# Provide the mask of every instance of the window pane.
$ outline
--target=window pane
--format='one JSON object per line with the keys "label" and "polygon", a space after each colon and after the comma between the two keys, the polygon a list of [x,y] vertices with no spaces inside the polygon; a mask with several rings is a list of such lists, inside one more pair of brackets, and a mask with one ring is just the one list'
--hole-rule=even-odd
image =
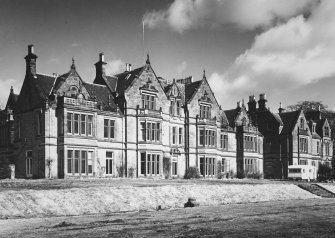
{"label": "window pane", "polygon": [[93,117],[92,115],[88,115],[88,119],[87,130],[87,134],[89,135],[93,135]]}
{"label": "window pane", "polygon": [[79,114],[74,114],[74,132],[75,134],[79,134]]}
{"label": "window pane", "polygon": [[87,164],[88,164],[88,172],[89,174],[93,173],[93,152],[89,151],[91,152],[88,152]]}
{"label": "window pane", "polygon": [[114,134],[115,126],[115,121],[114,120],[110,120],[110,138],[114,138],[115,132]]}
{"label": "window pane", "polygon": [[79,173],[79,161],[80,151],[76,150],[75,151],[74,166],[74,173]]}
{"label": "window pane", "polygon": [[68,173],[72,173],[73,172],[72,168],[73,160],[73,152],[72,150],[68,150],[68,157],[67,155],[68,159]]}
{"label": "window pane", "polygon": [[67,113],[67,131],[68,133],[72,133],[72,120],[73,116],[72,118],[73,114],[71,113]]}
{"label": "window pane", "polygon": [[145,141],[146,139],[146,133],[145,122],[141,122],[140,125],[141,129],[139,130],[141,130],[140,133],[141,133],[141,137],[139,137],[143,140],[141,141]]}
{"label": "window pane", "polygon": [[81,133],[82,135],[86,135],[86,115],[81,115]]}
{"label": "window pane", "polygon": [[156,157],[157,164],[156,162],[157,166],[156,164],[156,174],[159,175],[160,173],[160,159],[159,161],[160,156],[158,154]]}
{"label": "window pane", "polygon": [[108,124],[109,120],[108,119],[104,119],[104,138],[108,138]]}
{"label": "window pane", "polygon": [[146,170],[146,154],[145,153],[141,153],[141,174],[144,175]]}
{"label": "window pane", "polygon": [[82,151],[81,154],[81,172],[82,174],[86,174],[87,158],[87,151]]}

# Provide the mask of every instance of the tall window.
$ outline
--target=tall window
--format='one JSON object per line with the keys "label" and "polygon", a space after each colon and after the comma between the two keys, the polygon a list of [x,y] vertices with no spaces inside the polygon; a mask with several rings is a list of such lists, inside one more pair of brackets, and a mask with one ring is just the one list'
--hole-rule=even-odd
{"label": "tall window", "polygon": [[200,105],[200,118],[206,119],[210,119],[211,117],[211,106],[207,105]]}
{"label": "tall window", "polygon": [[87,118],[87,135],[88,135],[92,136],[93,134],[93,117],[92,115],[88,115]]}
{"label": "tall window", "polygon": [[74,134],[79,134],[79,114],[74,114]]}
{"label": "tall window", "polygon": [[220,136],[220,147],[225,150],[229,149],[228,148],[228,135],[222,134]]}
{"label": "tall window", "polygon": [[317,141],[317,149],[316,147],[317,151],[317,154],[321,153],[320,152],[320,143],[321,142]]}
{"label": "tall window", "polygon": [[26,175],[27,177],[31,177],[32,175],[32,151],[26,151]]}
{"label": "tall window", "polygon": [[104,120],[104,138],[113,139],[115,138],[115,120],[105,119]]}
{"label": "tall window", "polygon": [[308,139],[306,138],[299,138],[299,151],[304,153],[308,153]]}
{"label": "tall window", "polygon": [[328,156],[329,156],[330,152],[330,143],[329,142],[325,142],[325,155]]}
{"label": "tall window", "polygon": [[106,152],[106,174],[113,174],[113,152]]}
{"label": "tall window", "polygon": [[69,149],[67,152],[67,172],[68,174],[79,175],[88,175],[93,173],[93,151],[81,150],[77,150]]}
{"label": "tall window", "polygon": [[216,145],[216,132],[214,130],[200,129],[199,134],[199,144],[202,146],[210,146],[212,147]]}
{"label": "tall window", "polygon": [[73,113],[69,112],[68,114],[67,112],[67,133],[70,134],[76,134],[86,136],[86,135],[91,136],[93,135],[93,115],[89,115],[83,114]]}
{"label": "tall window", "polygon": [[300,120],[300,129],[304,129],[304,119],[302,117]]}
{"label": "tall window", "polygon": [[200,157],[200,173],[204,176],[214,176],[215,174],[215,158],[207,157]]}
{"label": "tall window", "polygon": [[146,94],[142,94],[141,96],[142,106],[141,104],[142,108],[153,110],[156,110],[156,97],[153,95]]}
{"label": "tall window", "polygon": [[143,141],[148,141],[159,142],[161,139],[161,124],[158,122],[141,122],[140,125],[140,133],[141,133],[140,137],[142,140]]}
{"label": "tall window", "polygon": [[256,153],[257,149],[257,138],[253,136],[244,136],[244,149],[248,151],[255,151]]}
{"label": "tall window", "polygon": [[178,144],[181,145],[182,145],[183,141],[183,128],[180,127],[179,129],[178,140]]}
{"label": "tall window", "polygon": [[177,142],[177,133],[176,130],[177,132],[177,127],[172,127],[172,144],[176,144]]}
{"label": "tall window", "polygon": [[175,101],[173,100],[171,101],[170,102],[170,106],[169,110],[171,115],[174,115],[175,107]]}
{"label": "tall window", "polygon": [[180,116],[181,114],[181,102],[178,100],[177,99],[176,105],[177,115]]}
{"label": "tall window", "polygon": [[160,174],[160,155],[142,152],[141,155],[141,173],[142,175],[151,176],[155,176]]}
{"label": "tall window", "polygon": [[174,176],[178,174],[178,166],[177,159],[178,158],[174,157],[172,159],[172,165],[171,163],[172,169],[172,175]]}

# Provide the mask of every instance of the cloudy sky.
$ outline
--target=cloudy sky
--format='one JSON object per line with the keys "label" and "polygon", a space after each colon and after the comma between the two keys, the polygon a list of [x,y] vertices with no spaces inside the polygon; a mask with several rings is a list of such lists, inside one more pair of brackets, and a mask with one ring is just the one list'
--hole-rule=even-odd
{"label": "cloudy sky", "polygon": [[[90,82],[94,79],[95,70],[94,65],[100,52],[104,52],[110,75],[124,70],[125,63],[130,63],[135,67],[140,67],[144,62],[143,55],[149,52],[152,65],[157,75],[169,79],[193,76],[195,80],[200,80],[204,69],[218,100],[224,109],[234,108],[237,101],[243,98],[247,101],[249,95],[253,94],[258,98],[259,93],[266,92],[271,111],[276,111],[280,101],[284,106],[303,100],[321,100],[332,109],[335,109],[334,81],[335,69],[335,0],[169,0],[121,0],[117,1],[53,0],[0,0],[0,103],[5,104],[11,84],[18,93],[23,80],[25,69],[24,57],[27,52],[27,45],[33,43],[38,57],[37,68],[38,72],[47,74],[67,72],[74,56],[78,72],[84,80]],[[144,45],[142,38],[142,21],[145,26]]]}

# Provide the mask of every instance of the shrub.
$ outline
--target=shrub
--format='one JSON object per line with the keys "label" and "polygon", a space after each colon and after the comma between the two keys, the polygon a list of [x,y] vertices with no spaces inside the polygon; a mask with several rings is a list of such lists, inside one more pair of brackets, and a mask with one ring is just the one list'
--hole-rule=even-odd
{"label": "shrub", "polygon": [[261,179],[263,176],[263,174],[258,171],[258,172],[249,173],[247,174],[247,178],[257,179]]}
{"label": "shrub", "polygon": [[165,177],[165,179],[166,179],[170,178],[171,162],[170,158],[167,157],[163,157],[163,173]]}
{"label": "shrub", "polygon": [[189,167],[186,171],[184,178],[187,179],[193,179],[191,178],[199,179],[200,177],[200,173],[198,168],[196,167]]}
{"label": "shrub", "polygon": [[10,178],[11,172],[10,167],[8,161],[9,160],[0,160],[0,179]]}
{"label": "shrub", "polygon": [[128,169],[128,176],[129,178],[133,178],[134,177],[134,173],[135,169],[132,167]]}
{"label": "shrub", "polygon": [[118,176],[121,177],[123,177],[124,173],[124,166],[120,166],[116,168]]}
{"label": "shrub", "polygon": [[318,170],[318,180],[320,181],[324,181],[330,179],[331,179],[331,172],[332,172],[330,167],[325,164],[320,164]]}

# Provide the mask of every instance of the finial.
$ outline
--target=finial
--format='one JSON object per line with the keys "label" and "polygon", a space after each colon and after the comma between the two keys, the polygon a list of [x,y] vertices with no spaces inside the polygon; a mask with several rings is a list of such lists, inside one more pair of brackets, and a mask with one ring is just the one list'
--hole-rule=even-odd
{"label": "finial", "polygon": [[72,58],[72,62],[71,69],[75,69],[75,61],[73,56]]}
{"label": "finial", "polygon": [[245,107],[244,101],[244,97],[242,100],[242,107]]}
{"label": "finial", "polygon": [[148,52],[147,57],[146,64],[150,64],[149,54]]}
{"label": "finial", "polygon": [[12,94],[14,93],[13,86],[11,86],[10,91],[11,95]]}
{"label": "finial", "polygon": [[203,79],[206,79],[206,72],[204,68],[203,73]]}

